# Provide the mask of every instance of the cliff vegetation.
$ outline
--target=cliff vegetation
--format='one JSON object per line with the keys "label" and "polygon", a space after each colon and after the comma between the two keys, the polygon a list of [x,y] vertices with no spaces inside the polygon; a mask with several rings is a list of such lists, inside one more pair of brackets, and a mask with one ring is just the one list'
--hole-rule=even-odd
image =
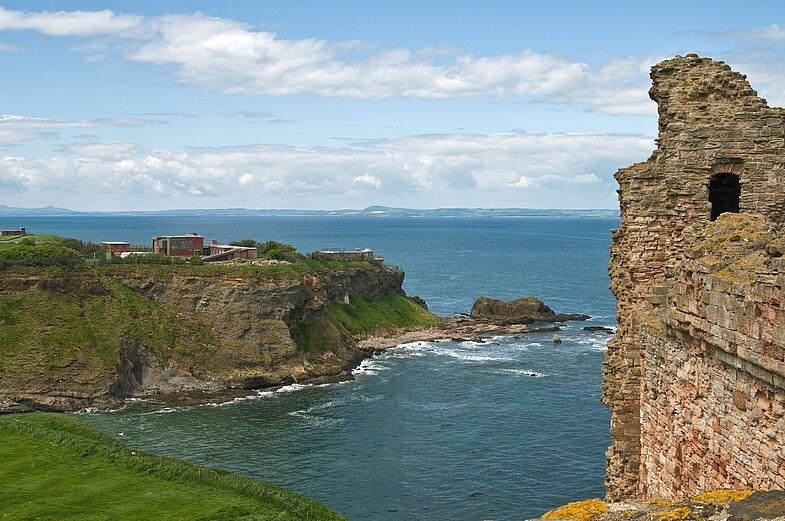
{"label": "cliff vegetation", "polygon": [[[217,391],[229,388],[257,388],[297,382],[345,379],[367,353],[357,346],[357,336],[435,324],[438,319],[403,294],[403,270],[379,262],[316,260],[297,254],[277,243],[268,249],[273,256],[289,255],[293,261],[263,259],[258,261],[219,264],[138,262],[58,263],[45,256],[30,262],[4,264],[0,287],[0,411],[40,409],[68,410],[124,396],[189,391]],[[22,249],[41,248],[47,242],[13,247]]]}

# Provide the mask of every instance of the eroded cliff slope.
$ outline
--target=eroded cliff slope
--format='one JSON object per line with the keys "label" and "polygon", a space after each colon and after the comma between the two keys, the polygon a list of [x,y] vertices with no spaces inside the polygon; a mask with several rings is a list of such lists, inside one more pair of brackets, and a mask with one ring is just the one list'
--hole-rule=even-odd
{"label": "eroded cliff slope", "polygon": [[[343,378],[366,354],[356,344],[355,335],[377,330],[432,324],[437,319],[404,295],[401,285],[405,274],[399,268],[373,263],[335,263],[328,267],[319,265],[225,266],[113,266],[66,268],[23,268],[2,271],[0,285],[0,410],[21,410],[35,408],[69,410],[114,397],[170,391],[254,388],[322,378]],[[373,310],[372,318],[363,316]]]}

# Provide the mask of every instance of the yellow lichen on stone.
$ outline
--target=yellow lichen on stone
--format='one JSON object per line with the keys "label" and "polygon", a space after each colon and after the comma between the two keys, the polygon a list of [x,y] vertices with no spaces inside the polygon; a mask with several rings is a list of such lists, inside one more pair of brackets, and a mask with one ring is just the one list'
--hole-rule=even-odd
{"label": "yellow lichen on stone", "polygon": [[718,490],[701,493],[693,498],[694,503],[709,504],[720,506],[726,506],[734,502],[740,501],[745,499],[755,492],[754,490]]}
{"label": "yellow lichen on stone", "polygon": [[691,513],[691,509],[688,507],[679,507],[675,508],[670,508],[662,511],[654,512],[654,519],[657,521],[680,521],[686,519]]}
{"label": "yellow lichen on stone", "polygon": [[606,503],[599,499],[590,499],[582,501],[573,502],[545,513],[542,517],[543,519],[562,520],[590,521],[600,514],[609,512]]}
{"label": "yellow lichen on stone", "polygon": [[673,505],[673,502],[668,500],[660,499],[648,499],[643,501],[645,504],[661,506],[669,506]]}

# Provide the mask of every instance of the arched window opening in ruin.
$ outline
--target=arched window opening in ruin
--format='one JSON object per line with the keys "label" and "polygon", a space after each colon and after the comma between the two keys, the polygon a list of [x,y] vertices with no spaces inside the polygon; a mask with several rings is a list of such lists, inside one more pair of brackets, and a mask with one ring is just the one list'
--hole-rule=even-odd
{"label": "arched window opening in ruin", "polygon": [[739,179],[737,175],[728,173],[718,173],[710,179],[709,188],[709,200],[711,204],[711,221],[715,221],[720,214],[728,212],[737,213],[740,211],[739,203],[740,199],[741,188]]}

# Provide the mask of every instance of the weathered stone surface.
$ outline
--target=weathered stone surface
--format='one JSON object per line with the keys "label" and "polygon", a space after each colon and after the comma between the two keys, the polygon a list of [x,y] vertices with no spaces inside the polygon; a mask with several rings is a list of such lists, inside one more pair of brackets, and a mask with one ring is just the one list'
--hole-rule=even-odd
{"label": "weathered stone surface", "polygon": [[726,490],[721,489],[700,494],[691,498],[678,501],[657,500],[651,501],[624,501],[608,503],[595,499],[574,502],[544,514],[541,519],[573,521],[730,521],[781,520],[785,519],[785,495],[782,491]]}
{"label": "weathered stone surface", "polygon": [[470,314],[472,318],[489,320],[501,324],[526,324],[534,322],[559,322],[576,320],[580,321],[589,319],[589,315],[577,314],[563,314],[555,312],[541,301],[533,296],[528,296],[510,301],[506,301],[485,297],[478,298],[473,305]]}
{"label": "weathered stone surface", "polygon": [[[603,369],[603,401],[610,407],[612,444],[607,453],[606,489],[609,499],[644,497],[680,498],[706,489],[746,487],[785,489],[785,291],[782,227],[785,222],[785,109],[769,108],[750,86],[745,77],[719,62],[689,54],[653,66],[651,96],[658,104],[660,130],[656,149],[648,160],[617,171],[622,224],[613,234],[610,265],[611,289],[617,299],[618,332],[608,346]],[[717,188],[729,179],[736,182],[739,193]],[[725,208],[742,214],[723,214],[711,222]]]}

